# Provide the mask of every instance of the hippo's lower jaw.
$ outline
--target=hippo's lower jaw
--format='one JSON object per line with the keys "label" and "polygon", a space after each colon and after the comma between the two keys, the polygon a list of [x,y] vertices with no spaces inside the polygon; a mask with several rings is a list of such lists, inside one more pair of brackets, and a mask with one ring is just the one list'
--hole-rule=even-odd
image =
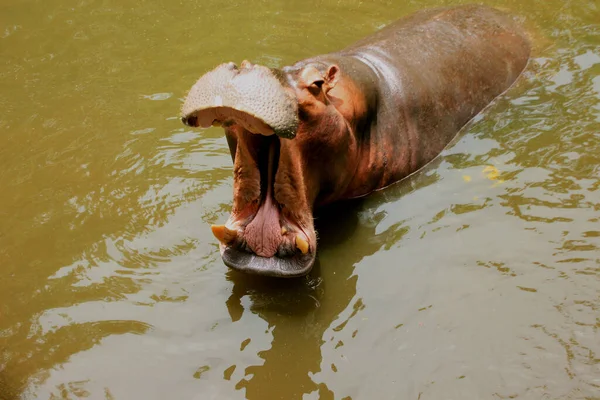
{"label": "hippo's lower jaw", "polygon": [[255,254],[243,251],[231,246],[221,244],[220,248],[222,258],[226,266],[239,271],[259,275],[286,278],[290,278],[303,276],[309,273],[313,266],[316,254],[315,252],[309,252],[305,254],[299,253],[293,255],[293,256],[281,258],[277,256],[269,257],[260,257]]}
{"label": "hippo's lower jaw", "polygon": [[[249,243],[248,225],[244,228],[230,229],[223,225],[213,225],[211,230],[220,243],[220,252],[225,265],[233,269],[243,272],[258,275],[286,278],[300,277],[309,273],[313,266],[316,256],[316,243],[310,244],[311,240],[303,240],[310,237],[293,224],[285,224],[294,228],[288,232],[282,233],[282,239],[277,243],[275,254],[265,253],[259,249],[258,254]],[[228,222],[229,226],[238,224]]]}

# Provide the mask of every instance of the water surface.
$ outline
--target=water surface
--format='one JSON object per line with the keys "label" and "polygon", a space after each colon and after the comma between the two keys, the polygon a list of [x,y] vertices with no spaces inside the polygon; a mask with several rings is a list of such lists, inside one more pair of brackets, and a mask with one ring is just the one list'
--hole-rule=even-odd
{"label": "water surface", "polygon": [[0,276],[0,399],[507,399],[600,399],[600,5],[594,1],[484,1],[516,14],[531,32],[536,49],[523,79],[469,126],[435,162],[411,178],[365,199],[334,207],[319,215],[320,250],[315,270],[306,278],[290,281],[257,279],[226,270],[208,225],[226,220],[232,193],[231,161],[221,129],[193,130],[182,125],[177,116],[183,95],[200,75],[221,62],[249,60],[276,68],[306,57],[339,49],[418,8],[462,3],[462,1],[229,1],[169,1],[5,0],[0,7]]}

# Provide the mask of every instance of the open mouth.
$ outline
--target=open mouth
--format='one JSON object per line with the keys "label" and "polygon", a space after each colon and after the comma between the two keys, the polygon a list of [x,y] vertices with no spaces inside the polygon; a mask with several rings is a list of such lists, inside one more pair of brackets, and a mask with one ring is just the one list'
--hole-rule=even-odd
{"label": "open mouth", "polygon": [[280,277],[293,277],[305,275],[310,271],[315,261],[316,241],[310,209],[306,207],[303,190],[293,183],[300,172],[296,164],[290,163],[288,140],[293,141],[298,127],[297,102],[294,93],[287,89],[278,71],[244,61],[239,68],[232,63],[224,64],[203,75],[190,90],[182,107],[182,121],[191,127],[223,125],[234,160],[234,196],[232,213],[226,224],[211,227],[214,235],[220,242],[220,250],[224,263],[231,268],[249,273]]}
{"label": "open mouth", "polygon": [[[315,249],[310,244],[309,230],[302,227],[287,211],[284,205],[277,201],[276,190],[276,178],[278,173],[281,148],[281,139],[275,135],[254,134],[245,128],[250,124],[257,125],[250,116],[244,116],[243,124],[227,115],[215,121],[215,125],[221,125],[232,131],[237,132],[237,141],[243,143],[248,159],[241,167],[246,170],[257,169],[259,178],[260,196],[239,209],[225,225],[215,225],[211,227],[213,233],[220,242],[220,250],[223,261],[230,268],[247,273],[277,277],[297,277],[306,275],[312,268],[316,255]],[[193,126],[200,126],[198,119],[207,117],[200,113],[186,117],[184,123]]]}
{"label": "open mouth", "polygon": [[[260,177],[260,197],[257,201],[250,204],[239,214],[248,216],[236,222],[238,226],[234,233],[226,227],[213,226],[213,232],[221,241],[221,252],[224,262],[228,267],[245,272],[263,275],[282,277],[291,277],[302,276],[308,273],[312,267],[315,257],[315,252],[310,249],[309,238],[301,227],[288,215],[284,206],[277,201],[275,188],[280,154],[280,139],[275,136],[265,136],[253,135],[246,131],[243,135],[252,135],[252,143],[255,147],[256,161]],[[223,240],[219,237],[221,229],[230,231],[228,237]],[[251,138],[238,138],[239,141]]]}

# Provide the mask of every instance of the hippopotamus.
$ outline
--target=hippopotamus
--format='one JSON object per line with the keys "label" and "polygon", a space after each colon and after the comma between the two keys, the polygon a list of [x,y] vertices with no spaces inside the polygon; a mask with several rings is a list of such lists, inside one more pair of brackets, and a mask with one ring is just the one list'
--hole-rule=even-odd
{"label": "hippopotamus", "polygon": [[503,12],[486,6],[464,6],[423,10],[397,21],[342,50],[302,60],[290,66],[271,68],[243,61],[239,67],[232,62],[222,64],[202,76],[191,88],[182,107],[182,122],[193,127],[223,126],[233,162],[233,203],[230,217],[224,225],[212,225],[212,232],[218,240],[222,259],[228,267],[244,272],[277,277],[295,277],[307,274],[313,266],[317,250],[317,236],[312,219],[315,208],[340,200],[361,197],[399,181],[423,167],[438,155],[466,123],[512,85],[524,69],[529,59],[530,47],[527,35],[513,19]]}

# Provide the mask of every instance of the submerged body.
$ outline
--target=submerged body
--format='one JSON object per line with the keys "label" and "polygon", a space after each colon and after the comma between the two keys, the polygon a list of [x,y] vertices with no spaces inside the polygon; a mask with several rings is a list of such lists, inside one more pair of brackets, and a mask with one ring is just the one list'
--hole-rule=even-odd
{"label": "submerged body", "polygon": [[182,110],[184,122],[192,126],[223,124],[234,162],[234,196],[231,216],[225,225],[213,227],[213,233],[221,242],[221,252],[225,264],[238,270],[266,275],[288,277],[307,274],[314,262],[317,242],[313,222],[313,208],[338,200],[362,196],[395,182],[416,171],[437,156],[466,123],[513,83],[527,64],[530,48],[526,36],[511,18],[492,8],[479,5],[421,11],[401,20],[341,51],[304,60],[280,70],[263,67],[244,62],[239,69],[232,63],[222,65],[202,77],[190,91]]}

